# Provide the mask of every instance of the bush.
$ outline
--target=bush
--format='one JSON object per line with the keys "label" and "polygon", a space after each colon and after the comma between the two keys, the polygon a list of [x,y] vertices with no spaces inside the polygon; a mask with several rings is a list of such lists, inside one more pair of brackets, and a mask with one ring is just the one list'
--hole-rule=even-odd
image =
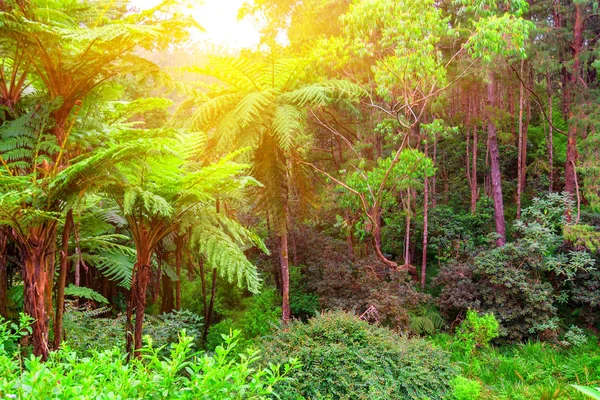
{"label": "bush", "polygon": [[452,391],[452,398],[455,400],[474,400],[479,399],[481,392],[481,385],[479,382],[466,378],[462,376],[457,376],[451,381]]}
{"label": "bush", "polygon": [[[259,352],[249,351],[233,361],[228,354],[236,347],[235,334],[228,338],[224,347],[217,347],[214,356],[193,352],[193,338],[186,335],[183,330],[178,343],[170,345],[168,357],[162,357],[163,349],[153,347],[150,341],[142,349],[142,358],[126,363],[123,352],[114,346],[111,350],[91,351],[88,357],[81,358],[67,345],[57,352],[50,353],[48,361],[44,363],[34,356],[22,360],[17,353],[13,353],[0,349],[0,397],[24,399],[122,399],[137,398],[194,399],[267,399],[272,393],[275,384],[290,379],[286,376],[298,366],[295,360],[281,368],[277,364],[258,369]],[[8,324],[0,322],[0,332],[8,332]]]}
{"label": "bush", "polygon": [[422,339],[409,339],[384,328],[370,325],[353,315],[341,312],[330,312],[311,319],[307,323],[293,322],[285,329],[262,341],[264,363],[278,363],[292,356],[297,357],[303,366],[293,373],[294,380],[276,385],[276,392],[282,399],[313,398],[336,399],[442,399],[450,393],[450,381],[455,374],[451,366],[448,353],[435,349]]}
{"label": "bush", "polygon": [[499,333],[499,325],[493,314],[478,315],[474,310],[469,310],[465,319],[461,324],[456,333],[453,345],[454,348],[466,355],[472,354],[476,349],[486,347],[492,339],[498,337]]}

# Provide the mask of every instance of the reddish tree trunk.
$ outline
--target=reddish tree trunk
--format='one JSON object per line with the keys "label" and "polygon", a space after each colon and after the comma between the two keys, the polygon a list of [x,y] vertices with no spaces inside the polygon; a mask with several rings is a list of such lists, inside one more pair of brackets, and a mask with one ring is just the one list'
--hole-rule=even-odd
{"label": "reddish tree trunk", "polygon": [[[518,149],[517,172],[517,188],[516,211],[516,218],[520,220],[521,212],[522,176],[523,171],[521,165],[522,167],[523,151],[523,119],[524,97],[524,86],[522,82],[521,82],[519,90],[519,107],[518,134],[517,145]],[[521,66],[520,71],[521,79],[524,79],[524,60],[521,60]]]}
{"label": "reddish tree trunk", "polygon": [[[574,115],[572,101],[572,96],[579,78],[579,71],[581,67],[580,55],[583,43],[584,17],[583,19],[581,4],[575,3],[575,20],[573,30],[573,40],[571,44],[573,65],[571,73],[567,75],[569,79],[564,91],[564,106],[569,122],[565,170],[565,185],[564,190],[574,196],[576,187],[575,180],[575,166],[577,162],[578,155],[577,148],[577,129],[575,121],[573,119]],[[568,214],[568,220],[570,221],[572,215]]]}
{"label": "reddish tree trunk", "polygon": [[549,177],[549,192],[553,192],[554,169],[553,160],[554,162],[553,151],[553,102],[551,90],[551,80],[549,75],[546,75],[547,87],[548,114],[549,122],[548,148]]}
{"label": "reddish tree trunk", "polygon": [[492,197],[494,202],[495,220],[496,232],[498,235],[496,242],[497,246],[502,246],[506,243],[505,222],[500,169],[498,144],[497,139],[497,130],[494,119],[494,113],[496,104],[495,83],[493,74],[489,74],[490,81],[487,86],[487,93],[490,110],[490,115],[488,115],[488,140],[491,174]]}
{"label": "reddish tree trunk", "polygon": [[472,181],[471,190],[471,213],[475,215],[477,203],[478,197],[477,172],[477,167],[478,145],[478,134],[477,127],[475,124],[473,127],[472,161],[471,172],[471,183]]}
{"label": "reddish tree trunk", "polygon": [[24,263],[23,278],[25,289],[25,304],[24,302],[25,313],[31,316],[34,320],[32,327],[33,351],[36,356],[41,356],[42,360],[46,360],[49,352],[48,341],[48,328],[45,301],[45,297],[46,281],[47,277],[45,269],[47,265],[45,254],[45,249],[41,243],[31,243],[31,248],[26,251]]}

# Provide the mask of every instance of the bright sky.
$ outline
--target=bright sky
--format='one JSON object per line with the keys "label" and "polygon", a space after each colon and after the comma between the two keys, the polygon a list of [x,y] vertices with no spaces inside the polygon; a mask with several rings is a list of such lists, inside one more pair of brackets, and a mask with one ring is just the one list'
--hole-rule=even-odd
{"label": "bright sky", "polygon": [[[237,21],[237,13],[246,0],[199,0],[197,5],[190,11],[196,20],[207,32],[198,34],[196,39],[199,41],[207,41],[216,45],[221,45],[233,49],[239,49],[247,47],[255,47],[259,42],[259,34],[250,18],[247,18],[242,21]],[[158,4],[161,0],[130,0],[131,4],[142,9],[149,8]]]}

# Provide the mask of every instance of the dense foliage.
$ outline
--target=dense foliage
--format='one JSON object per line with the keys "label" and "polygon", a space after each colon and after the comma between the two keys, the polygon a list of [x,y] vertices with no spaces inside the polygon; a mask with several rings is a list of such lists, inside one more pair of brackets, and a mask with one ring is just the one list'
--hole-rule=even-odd
{"label": "dense foliage", "polygon": [[292,373],[293,380],[277,385],[276,391],[283,398],[295,399],[299,396],[314,398],[358,399],[365,398],[441,399],[450,393],[450,381],[455,374],[449,362],[449,355],[432,347],[422,340],[402,337],[384,328],[374,327],[352,315],[333,311],[316,317],[305,324],[297,322],[265,339],[262,344],[264,361],[277,363],[293,354],[301,362],[301,367]]}
{"label": "dense foliage", "polygon": [[[221,22],[211,3],[227,9],[231,2],[112,0],[0,0],[0,318],[0,397],[41,398],[219,398],[319,397],[334,398],[565,399],[592,395],[600,384],[597,341],[600,328],[600,21],[597,1],[583,0],[252,0],[237,9],[241,24]],[[252,24],[260,41],[250,48],[209,45],[197,19],[201,13],[230,33]]]}

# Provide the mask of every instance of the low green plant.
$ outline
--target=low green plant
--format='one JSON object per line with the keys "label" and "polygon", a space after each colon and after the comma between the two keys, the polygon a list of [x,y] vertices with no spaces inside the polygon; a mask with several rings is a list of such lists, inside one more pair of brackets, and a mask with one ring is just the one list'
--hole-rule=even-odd
{"label": "low green plant", "polygon": [[452,387],[452,399],[457,400],[475,400],[480,398],[481,392],[481,385],[479,382],[467,378],[462,376],[456,376],[450,383]]}
{"label": "low green plant", "polygon": [[34,321],[30,316],[20,312],[18,322],[13,322],[6,320],[0,315],[0,353],[13,354],[18,348],[20,339],[32,333],[31,325]]}
{"label": "low green plant", "polygon": [[[81,357],[66,344],[58,352],[52,352],[45,363],[33,356],[22,359],[16,354],[0,349],[0,398],[34,399],[179,399],[269,399],[277,383],[290,380],[289,375],[300,366],[294,359],[282,367],[278,365],[258,366],[260,356],[258,350],[248,350],[235,359],[229,355],[235,349],[238,332],[235,332],[226,339],[224,346],[218,346],[213,355],[193,351],[194,339],[182,331],[178,342],[167,346],[155,347],[150,337],[146,337],[141,359],[136,359],[126,362],[126,354],[117,347],[101,351],[91,351],[87,357]],[[0,323],[0,332],[7,332],[7,323]],[[164,357],[165,349],[169,354]]]}
{"label": "low green plant", "polygon": [[298,358],[303,366],[292,373],[294,380],[279,383],[276,387],[276,393],[282,399],[314,398],[319,399],[444,399],[451,393],[450,380],[456,375],[447,352],[434,348],[423,339],[411,339],[399,335],[388,329],[371,325],[351,314],[340,312],[329,312],[315,317],[304,323],[297,321],[261,341],[264,358],[263,363],[280,363],[292,356]]}
{"label": "low green plant", "polygon": [[466,355],[471,355],[476,349],[488,346],[491,340],[499,336],[499,325],[494,315],[490,313],[489,314],[479,315],[475,310],[468,310],[465,320],[461,324],[456,332],[453,344],[453,348]]}

